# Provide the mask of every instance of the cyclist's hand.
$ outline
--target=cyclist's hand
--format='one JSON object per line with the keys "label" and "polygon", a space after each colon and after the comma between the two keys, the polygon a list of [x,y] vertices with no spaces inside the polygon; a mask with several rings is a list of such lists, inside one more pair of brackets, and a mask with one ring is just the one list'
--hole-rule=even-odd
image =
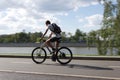
{"label": "cyclist's hand", "polygon": [[47,39],[43,39],[43,42],[47,41],[45,40]]}
{"label": "cyclist's hand", "polygon": [[42,40],[42,38],[39,38],[39,42],[43,41]]}
{"label": "cyclist's hand", "polygon": [[45,42],[47,40],[43,38],[39,38],[40,43],[41,42]]}

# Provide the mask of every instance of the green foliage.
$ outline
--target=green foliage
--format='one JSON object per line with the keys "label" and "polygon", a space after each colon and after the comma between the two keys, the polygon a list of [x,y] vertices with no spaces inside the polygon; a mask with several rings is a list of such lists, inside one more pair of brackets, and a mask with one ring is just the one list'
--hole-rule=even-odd
{"label": "green foliage", "polygon": [[102,28],[100,30],[91,32],[89,34],[88,42],[89,44],[93,44],[93,43],[97,46],[98,52],[100,55],[106,55],[109,48],[110,52],[110,55],[113,55],[113,51],[114,49],[118,50],[116,52],[116,54],[120,55],[120,40],[119,42],[120,38],[120,30],[119,32],[120,28],[120,0],[116,0],[118,1],[116,3],[118,4],[114,4],[113,5],[112,0],[101,0],[99,1],[104,1],[104,5],[103,3],[104,8],[103,19],[102,24]]}
{"label": "green foliage", "polygon": [[75,41],[80,42],[81,41],[85,41],[85,39],[86,33],[84,33],[78,29],[77,29],[74,36]]}
{"label": "green foliage", "polygon": [[39,32],[33,33],[29,33],[21,32],[19,33],[7,35],[1,35],[0,38],[0,43],[23,43],[32,42],[36,42],[38,37],[39,37],[43,34],[41,32],[37,33]]}
{"label": "green foliage", "polygon": [[[40,37],[43,35],[42,32],[38,32],[32,33],[28,32],[30,33],[23,32],[21,32],[19,33],[7,35],[1,35],[0,38],[0,43],[23,43],[34,42],[32,43],[36,42],[39,42]],[[73,33],[68,32],[70,33],[63,32],[61,33],[62,37],[62,42],[79,42],[83,41],[86,42],[86,33],[84,33],[78,29],[77,29],[74,35],[71,34]]]}

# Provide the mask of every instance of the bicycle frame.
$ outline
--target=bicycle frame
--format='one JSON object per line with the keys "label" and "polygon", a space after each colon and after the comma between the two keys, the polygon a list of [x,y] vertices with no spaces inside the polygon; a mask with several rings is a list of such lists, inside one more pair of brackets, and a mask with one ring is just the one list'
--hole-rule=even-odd
{"label": "bicycle frame", "polygon": [[[36,47],[35,49],[33,49],[33,51],[32,51],[32,59],[35,63],[40,64],[43,63],[46,59],[47,58],[47,53],[46,50],[43,48],[46,47],[46,49],[48,50],[48,52],[50,52],[50,54],[54,54],[54,52],[52,52],[52,50],[50,49],[50,47],[45,44],[45,42],[40,42],[40,47]],[[72,59],[72,53],[71,50],[68,48],[67,47],[60,47],[59,49],[57,49],[57,51],[55,51],[55,54],[56,54],[56,58],[58,62],[62,64],[68,64],[69,62],[71,62]],[[67,50],[67,53],[64,50]],[[41,55],[41,51],[43,51]],[[40,55],[39,55],[40,52]],[[63,51],[62,50],[63,50]],[[43,54],[43,55],[42,54]],[[49,57],[49,56],[48,57]],[[39,61],[40,60],[40,61]]]}
{"label": "bicycle frame", "polygon": [[46,47],[50,54],[52,53],[52,52],[49,47],[45,44],[45,42],[42,43],[41,41],[41,45],[40,48]]}

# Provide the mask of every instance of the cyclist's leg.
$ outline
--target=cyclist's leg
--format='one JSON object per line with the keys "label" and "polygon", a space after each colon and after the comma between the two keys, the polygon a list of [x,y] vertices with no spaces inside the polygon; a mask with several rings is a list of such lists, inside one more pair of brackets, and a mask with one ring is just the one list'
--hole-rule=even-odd
{"label": "cyclist's leg", "polygon": [[55,41],[55,47],[57,50],[59,46],[59,42],[57,41]]}
{"label": "cyclist's leg", "polygon": [[[62,38],[53,37],[49,39],[46,41],[46,44],[54,50],[58,48],[59,47],[60,39]],[[51,42],[55,42],[55,43],[54,47],[51,43]]]}
{"label": "cyclist's leg", "polygon": [[55,40],[55,48],[58,49],[60,43],[60,39],[58,38],[56,42]]}
{"label": "cyclist's leg", "polygon": [[52,60],[55,61],[56,61],[57,57],[56,58],[56,53],[58,49],[60,41],[60,38],[55,37],[57,38],[54,39],[55,43],[55,51],[52,57]]}
{"label": "cyclist's leg", "polygon": [[55,50],[55,46],[52,45],[52,42],[55,42],[57,38],[55,37],[53,37],[49,39],[46,41],[47,46],[51,47],[53,51]]}
{"label": "cyclist's leg", "polygon": [[51,43],[51,39],[49,39],[46,41],[46,45],[52,48],[53,50],[54,47]]}
{"label": "cyclist's leg", "polygon": [[[50,45],[50,46],[53,50],[52,61],[56,61],[56,51],[59,46],[59,43],[61,38],[54,37],[52,38],[48,41]],[[51,43],[51,42],[55,42],[55,46],[54,47]],[[54,48],[55,47],[55,50]]]}
{"label": "cyclist's leg", "polygon": [[54,42],[55,42],[54,48],[56,49],[60,46],[59,45],[61,38],[54,37],[49,41]]}
{"label": "cyclist's leg", "polygon": [[47,41],[48,46],[50,46],[52,48],[53,52],[53,54],[51,58],[52,58],[52,61],[56,61],[56,49],[53,47],[56,47],[52,45],[51,42],[55,42],[56,41],[56,37],[54,37],[50,39]]}

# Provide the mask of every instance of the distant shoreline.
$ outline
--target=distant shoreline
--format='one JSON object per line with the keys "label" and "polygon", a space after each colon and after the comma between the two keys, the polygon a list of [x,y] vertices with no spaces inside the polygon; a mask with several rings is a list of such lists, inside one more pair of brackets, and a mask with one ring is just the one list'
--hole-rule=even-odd
{"label": "distant shoreline", "polygon": [[[36,47],[40,46],[40,43],[0,43],[0,47]],[[88,47],[86,43],[60,43],[60,46],[73,47]],[[96,47],[94,45],[90,47]]]}

